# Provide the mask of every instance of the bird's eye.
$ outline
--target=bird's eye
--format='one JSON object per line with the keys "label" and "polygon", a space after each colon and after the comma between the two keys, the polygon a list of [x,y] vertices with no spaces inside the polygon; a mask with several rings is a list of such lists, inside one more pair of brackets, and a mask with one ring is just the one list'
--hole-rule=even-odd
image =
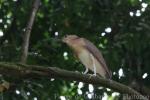
{"label": "bird's eye", "polygon": [[69,35],[65,35],[64,38],[65,38]]}
{"label": "bird's eye", "polygon": [[63,38],[64,40],[66,37],[66,35],[64,35]]}

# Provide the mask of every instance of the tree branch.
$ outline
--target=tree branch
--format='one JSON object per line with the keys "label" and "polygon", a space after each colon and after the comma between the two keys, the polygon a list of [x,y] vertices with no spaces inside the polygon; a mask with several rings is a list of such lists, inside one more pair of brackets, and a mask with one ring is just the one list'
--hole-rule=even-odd
{"label": "tree branch", "polygon": [[25,63],[27,58],[28,53],[29,41],[30,37],[30,33],[32,29],[33,21],[34,23],[35,16],[40,4],[40,0],[35,0],[33,4],[33,6],[30,16],[26,29],[23,37],[22,49],[21,60],[22,63]]}
{"label": "tree branch", "polygon": [[90,84],[103,86],[114,90],[124,94],[134,95],[135,96],[139,96],[137,97],[141,99],[139,100],[148,100],[147,98],[143,96],[139,93],[133,89],[127,86],[117,82],[99,77],[95,76],[85,75],[78,72],[74,72],[61,69],[54,67],[48,67],[32,65],[15,64],[9,63],[0,63],[0,73],[3,75],[11,77],[19,78],[23,79],[21,78],[60,78],[65,80],[80,81],[84,82],[85,83],[90,83]]}

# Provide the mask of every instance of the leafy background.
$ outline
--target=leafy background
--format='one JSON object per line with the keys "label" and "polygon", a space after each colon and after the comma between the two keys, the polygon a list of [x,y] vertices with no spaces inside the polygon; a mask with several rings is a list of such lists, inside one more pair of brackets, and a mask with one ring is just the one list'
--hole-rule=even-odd
{"label": "leafy background", "polygon": [[[149,9],[150,0],[42,0],[37,14],[35,20],[31,33],[29,52],[28,60],[27,63],[30,64],[41,65],[46,67],[53,66],[72,71],[77,71],[82,72],[85,70],[82,64],[74,58],[71,50],[64,44],[57,40],[68,34],[75,34],[82,37],[86,38],[93,42],[102,52],[107,63],[113,74],[112,79],[127,85],[131,86],[138,83],[137,88],[140,85],[150,88],[150,79],[149,75],[150,71],[150,32],[150,7]],[[102,100],[114,100],[121,99],[123,95],[107,88],[100,87],[82,83],[82,82],[71,81],[67,81],[59,79],[51,79],[51,80],[43,78],[38,79],[18,80],[10,77],[6,77],[1,75],[0,78],[2,80],[6,80],[13,83],[14,87],[5,92],[1,93],[0,98],[3,100],[56,100],[60,99],[63,100],[81,100],[90,99],[91,95],[96,96],[95,99],[103,96]],[[14,62],[18,62],[20,58],[21,45],[24,31],[32,8],[32,2],[35,0],[1,0],[0,3],[0,61]]]}

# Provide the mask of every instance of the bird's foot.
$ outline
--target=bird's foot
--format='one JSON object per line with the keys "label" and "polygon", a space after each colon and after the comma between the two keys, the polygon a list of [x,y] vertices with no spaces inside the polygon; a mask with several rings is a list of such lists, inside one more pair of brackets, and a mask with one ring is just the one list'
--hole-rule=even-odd
{"label": "bird's foot", "polygon": [[96,74],[89,74],[90,79],[92,77],[96,77]]}
{"label": "bird's foot", "polygon": [[93,76],[96,76],[96,73],[94,73]]}

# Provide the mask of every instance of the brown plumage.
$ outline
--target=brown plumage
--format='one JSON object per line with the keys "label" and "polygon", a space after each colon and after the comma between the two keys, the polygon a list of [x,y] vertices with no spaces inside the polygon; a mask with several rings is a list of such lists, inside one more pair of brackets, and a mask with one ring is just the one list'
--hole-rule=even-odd
{"label": "brown plumage", "polygon": [[67,44],[74,52],[76,56],[80,61],[86,68],[85,74],[86,73],[88,72],[88,68],[89,69],[94,72],[94,75],[98,74],[103,77],[106,78],[111,78],[111,73],[108,68],[103,57],[101,53],[96,47],[95,45],[88,40],[84,38],[81,38],[75,35],[67,35],[67,36],[63,38],[63,42]]}

